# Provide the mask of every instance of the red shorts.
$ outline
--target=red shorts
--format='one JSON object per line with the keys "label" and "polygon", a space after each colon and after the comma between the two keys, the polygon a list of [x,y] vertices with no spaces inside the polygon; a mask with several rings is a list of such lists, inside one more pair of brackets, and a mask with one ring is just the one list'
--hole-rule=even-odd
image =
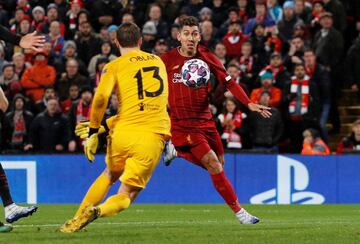
{"label": "red shorts", "polygon": [[177,151],[179,156],[202,167],[201,160],[205,154],[212,150],[219,156],[223,155],[224,151],[221,139],[213,121],[212,121],[207,124],[207,127],[201,126],[201,128],[194,126],[193,128],[176,126],[172,126],[171,135],[172,133],[172,141]]}

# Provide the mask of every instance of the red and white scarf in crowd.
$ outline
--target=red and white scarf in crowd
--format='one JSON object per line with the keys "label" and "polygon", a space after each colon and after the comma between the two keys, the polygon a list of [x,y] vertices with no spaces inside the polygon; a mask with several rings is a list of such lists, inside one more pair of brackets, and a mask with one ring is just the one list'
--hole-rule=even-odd
{"label": "red and white scarf in crowd", "polygon": [[11,145],[15,146],[20,145],[23,143],[24,137],[26,133],[26,129],[25,122],[23,115],[23,111],[15,111],[14,118],[13,116],[14,129],[11,140]]}
{"label": "red and white scarf in crowd", "polygon": [[243,56],[239,58],[241,59],[239,61],[240,65],[240,68],[241,72],[245,72],[246,74],[250,74],[252,70],[253,66],[253,60],[254,62],[253,56],[247,57],[247,58]]}
{"label": "red and white scarf in crowd", "polygon": [[80,99],[78,105],[77,104],[76,115],[76,122],[79,123],[83,121],[87,121],[90,119],[91,105],[90,103],[86,108],[82,99]]}
{"label": "red and white scarf in crowd", "polygon": [[[302,115],[306,114],[308,112],[309,106],[309,76],[305,75],[305,77],[301,81],[296,78],[295,76],[292,77],[290,89],[290,93],[295,95],[293,99],[290,101],[289,108],[289,112],[292,118],[295,119],[300,119]],[[300,85],[301,89],[301,94],[300,98],[298,95],[298,90]]]}
{"label": "red and white scarf in crowd", "polygon": [[269,65],[265,67],[261,72],[268,70],[271,70],[272,72],[273,78],[274,83],[276,79],[278,74],[284,69],[284,66],[282,65],[278,66],[280,67],[275,67],[271,65]]}
{"label": "red and white scarf in crowd", "polygon": [[69,14],[69,29],[72,30],[76,30],[77,26],[77,15],[70,11]]}
{"label": "red and white scarf in crowd", "polygon": [[315,71],[316,63],[314,63],[311,67],[307,65],[305,65],[306,73],[309,77],[312,77]]}

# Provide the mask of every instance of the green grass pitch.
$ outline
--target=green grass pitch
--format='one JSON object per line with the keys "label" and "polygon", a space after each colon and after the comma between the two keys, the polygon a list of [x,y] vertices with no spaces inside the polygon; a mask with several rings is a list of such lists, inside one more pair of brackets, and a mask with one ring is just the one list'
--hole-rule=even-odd
{"label": "green grass pitch", "polygon": [[[71,234],[63,234],[55,231],[59,225],[72,216],[78,205],[40,205],[38,212],[31,217],[20,220],[14,224],[14,230],[10,233],[0,233],[0,243],[48,243],[52,244],[59,243],[187,243],[195,244],[202,243],[275,243],[285,243],[289,244],[300,243],[360,243],[360,205],[317,205],[313,206],[295,205],[245,205],[247,210],[261,218],[261,222],[257,225],[247,226],[239,224],[228,207],[224,205],[196,204],[135,204],[127,210],[114,217],[99,219],[92,223],[83,231]],[[1,217],[4,212],[0,212]]]}

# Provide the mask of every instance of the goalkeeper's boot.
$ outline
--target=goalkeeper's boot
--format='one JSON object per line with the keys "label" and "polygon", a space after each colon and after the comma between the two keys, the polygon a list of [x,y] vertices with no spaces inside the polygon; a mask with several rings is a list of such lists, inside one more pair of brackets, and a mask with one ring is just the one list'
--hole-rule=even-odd
{"label": "goalkeeper's boot", "polygon": [[164,152],[163,150],[164,158],[163,156],[165,166],[169,166],[171,164],[172,160],[176,158],[177,157],[177,153],[175,147],[171,141],[172,140],[170,140],[165,143]]}
{"label": "goalkeeper's boot", "polygon": [[76,217],[73,218],[65,222],[58,230],[59,231],[63,233],[71,233],[75,232],[75,227]]}
{"label": "goalkeeper's boot", "polygon": [[242,207],[240,211],[236,213],[236,216],[240,223],[243,224],[255,224],[259,222],[260,220],[260,219],[250,214],[243,208]]}
{"label": "goalkeeper's boot", "polygon": [[0,233],[4,233],[9,232],[14,228],[10,225],[5,224],[1,222],[0,222]]}
{"label": "goalkeeper's boot", "polygon": [[29,216],[36,212],[38,207],[37,206],[33,206],[25,207],[19,206],[14,203],[10,205],[5,207],[5,218],[8,223],[12,223],[16,221],[21,218]]}
{"label": "goalkeeper's boot", "polygon": [[82,229],[87,225],[93,221],[98,218],[100,212],[98,207],[95,207],[91,205],[89,205],[89,206],[85,208],[83,212],[78,216],[67,222],[60,228],[60,231],[64,233],[71,233],[76,232]]}

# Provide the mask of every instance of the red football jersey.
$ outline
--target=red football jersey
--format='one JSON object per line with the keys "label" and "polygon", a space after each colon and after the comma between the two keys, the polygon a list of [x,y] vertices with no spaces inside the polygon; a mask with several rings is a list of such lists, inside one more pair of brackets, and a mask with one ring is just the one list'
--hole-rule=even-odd
{"label": "red football jersey", "polygon": [[182,83],[181,78],[181,68],[185,62],[191,59],[200,59],[207,63],[210,69],[210,72],[214,74],[217,80],[225,85],[234,95],[238,99],[243,103],[248,104],[250,101],[248,97],[241,87],[228,75],[224,67],[217,57],[209,50],[203,46],[199,45],[195,57],[185,57],[180,54],[178,48],[174,48],[161,56],[161,58],[165,64],[168,76],[169,92],[169,100],[170,114],[172,125],[194,125],[194,121],[195,119],[197,128],[203,124],[200,122],[207,122],[213,118],[209,106],[209,99],[208,88],[207,86],[196,88],[189,87]]}

